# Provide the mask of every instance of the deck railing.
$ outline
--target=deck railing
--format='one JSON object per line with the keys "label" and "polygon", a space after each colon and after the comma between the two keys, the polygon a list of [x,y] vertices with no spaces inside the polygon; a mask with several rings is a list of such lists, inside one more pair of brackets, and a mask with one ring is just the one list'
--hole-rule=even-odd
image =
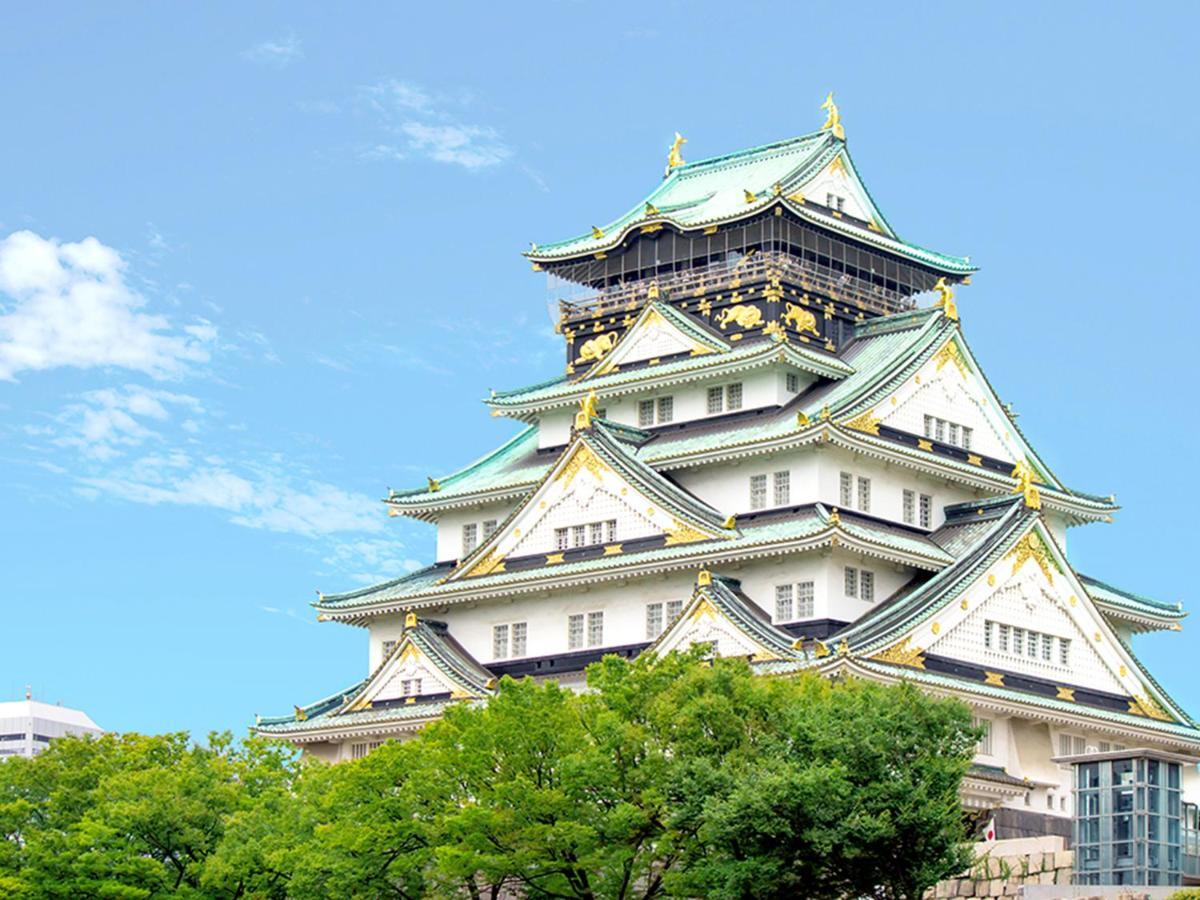
{"label": "deck railing", "polygon": [[768,281],[774,278],[835,301],[850,304],[867,311],[882,314],[902,312],[916,307],[913,297],[785,252],[764,251],[749,253],[733,260],[617,285],[580,300],[559,300],[560,311],[567,322],[638,308],[645,302],[656,284],[660,296],[674,300],[708,295]]}

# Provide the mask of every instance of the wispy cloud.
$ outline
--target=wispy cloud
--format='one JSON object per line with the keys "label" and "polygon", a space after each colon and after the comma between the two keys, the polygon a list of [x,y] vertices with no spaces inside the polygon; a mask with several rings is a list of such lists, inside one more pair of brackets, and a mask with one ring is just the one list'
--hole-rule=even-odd
{"label": "wispy cloud", "polygon": [[64,243],[26,231],[17,231],[0,241],[0,380],[14,380],[19,373],[63,367],[87,368],[113,366],[141,372],[156,378],[179,376],[190,364],[207,362],[218,330],[203,319],[179,328],[164,316],[143,311],[147,301],[124,280],[125,262],[119,253],[91,236],[75,243]]}
{"label": "wispy cloud", "polygon": [[281,69],[303,58],[303,50],[302,41],[293,33],[289,32],[276,38],[266,40],[242,52],[242,57],[256,63],[267,65]]}
{"label": "wispy cloud", "polygon": [[514,151],[495,127],[484,123],[469,121],[465,115],[472,99],[468,96],[436,94],[419,85],[404,80],[390,79],[363,88],[361,93],[367,105],[378,117],[387,137],[363,148],[361,157],[372,160],[388,160],[425,159],[461,167],[470,171],[478,171],[503,164],[514,156]]}

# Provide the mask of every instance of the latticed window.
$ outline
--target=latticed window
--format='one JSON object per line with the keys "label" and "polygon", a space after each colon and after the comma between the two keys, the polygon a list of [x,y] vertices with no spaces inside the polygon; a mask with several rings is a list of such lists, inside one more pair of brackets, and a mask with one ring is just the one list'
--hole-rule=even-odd
{"label": "latticed window", "polygon": [[775,621],[780,622],[788,622],[794,618],[794,587],[791,583],[775,586]]}
{"label": "latticed window", "polygon": [[800,619],[811,618],[815,613],[815,597],[814,582],[808,581],[796,584],[796,597],[795,618]]}
{"label": "latticed window", "polygon": [[507,658],[509,651],[509,626],[506,624],[493,626],[493,659],[502,659]]}
{"label": "latticed window", "polygon": [[527,651],[527,634],[528,628],[527,623],[522,622],[512,624],[511,629],[511,656],[516,657],[526,656]]}
{"label": "latticed window", "polygon": [[977,745],[977,753],[984,755],[992,756],[992,748],[991,721],[987,719],[973,718],[972,725],[977,728],[981,728],[984,731]]}
{"label": "latticed window", "polygon": [[859,596],[861,600],[868,602],[873,602],[874,598],[874,573],[863,569],[859,574]]}
{"label": "latticed window", "polygon": [[742,408],[743,394],[743,385],[739,383],[727,385],[726,392],[726,408],[729,410],[737,410]]}
{"label": "latticed window", "polygon": [[930,528],[932,520],[932,495],[921,494],[920,499],[920,525],[924,528]]}
{"label": "latticed window", "polygon": [[617,520],[613,519],[614,520],[609,520],[605,523],[606,541],[611,542],[616,540]]}
{"label": "latticed window", "polygon": [[755,510],[764,509],[767,505],[767,475],[755,475],[750,477],[750,509]]}
{"label": "latticed window", "polygon": [[667,602],[666,607],[666,615],[668,624],[672,622],[682,613],[683,604],[683,600],[672,600]]}
{"label": "latticed window", "polygon": [[1002,652],[1008,652],[1010,643],[1010,634],[1011,630],[1009,626],[1000,624],[997,631],[998,637],[998,649]]}
{"label": "latticed window", "polygon": [[926,438],[934,438],[934,417],[930,415],[924,415],[924,434]]}
{"label": "latticed window", "polygon": [[584,614],[571,614],[568,618],[568,649],[579,649],[583,647],[584,637]]}
{"label": "latticed window", "polygon": [[914,491],[906,489],[903,490],[902,509],[902,513],[903,521],[908,524],[915,524],[915,516],[916,496]]}
{"label": "latticed window", "polygon": [[411,696],[420,696],[422,688],[422,678],[414,678],[412,679],[403,679],[401,682],[401,694],[406,697]]}
{"label": "latticed window", "polygon": [[603,632],[604,626],[604,615],[603,611],[597,611],[587,613],[587,625],[588,647],[602,646],[604,640]]}
{"label": "latticed window", "polygon": [[1059,642],[1059,661],[1062,666],[1068,666],[1069,664],[1071,640],[1060,637]]}
{"label": "latticed window", "polygon": [[572,527],[572,547],[579,547],[585,546],[587,542],[587,525],[578,525]]}
{"label": "latticed window", "polygon": [[1012,634],[1012,652],[1019,656],[1023,654],[1024,650],[1024,643],[1025,633],[1023,628],[1014,627]]}
{"label": "latticed window", "polygon": [[488,539],[496,532],[498,524],[497,519],[491,519],[483,521],[482,534],[484,540]]}
{"label": "latticed window", "polygon": [[844,572],[844,592],[847,597],[856,598],[858,595],[858,572],[855,568],[849,567],[845,567]]}
{"label": "latticed window", "polygon": [[960,442],[959,433],[959,425],[955,423],[947,423],[948,442],[957,446]]}
{"label": "latticed window", "polygon": [[774,506],[784,506],[790,504],[790,471],[781,471],[773,474],[773,480]]}
{"label": "latticed window", "polygon": [[840,472],[840,502],[841,506],[848,508],[852,506],[853,500],[853,477],[850,473],[844,472]]}
{"label": "latticed window", "polygon": [[871,492],[871,482],[869,478],[859,476],[857,480],[858,492],[858,509],[864,512],[870,512]]}
{"label": "latticed window", "polygon": [[723,406],[724,393],[723,388],[718,386],[708,388],[706,398],[706,408],[708,414],[714,414],[722,412]]}
{"label": "latticed window", "polygon": [[661,635],[664,627],[663,612],[664,614],[664,604],[660,602],[658,603],[651,603],[646,605],[646,639],[653,640]]}
{"label": "latticed window", "polygon": [[643,400],[638,403],[638,424],[642,427],[646,427],[654,425],[655,417],[655,402],[652,400]]}
{"label": "latticed window", "polygon": [[673,420],[673,397],[660,397],[657,402],[657,419],[659,424],[668,423]]}
{"label": "latticed window", "polygon": [[970,450],[972,447],[972,436],[973,432],[971,428],[963,425],[962,430],[962,440],[961,445],[964,450]]}
{"label": "latticed window", "polygon": [[791,393],[797,393],[799,390],[799,377],[797,373],[791,372],[787,372],[785,378],[785,382],[786,390]]}
{"label": "latticed window", "polygon": [[395,640],[386,640],[382,642],[382,658],[387,659],[395,648],[397,641]]}
{"label": "latticed window", "polygon": [[935,439],[941,442],[945,442],[945,431],[946,421],[939,419],[935,419]]}
{"label": "latticed window", "polygon": [[984,626],[984,646],[988,649],[992,648],[993,644],[993,623],[990,621],[985,621]]}
{"label": "latticed window", "polygon": [[589,527],[589,543],[593,545],[602,543],[604,539],[603,535],[604,531],[604,523],[596,522],[598,523],[591,523]]}
{"label": "latticed window", "polygon": [[568,549],[569,545],[569,528],[561,527],[563,528],[556,528],[554,532],[555,538],[555,548],[560,551]]}
{"label": "latticed window", "polygon": [[464,556],[474,550],[478,542],[478,526],[474,523],[462,525],[462,553]]}

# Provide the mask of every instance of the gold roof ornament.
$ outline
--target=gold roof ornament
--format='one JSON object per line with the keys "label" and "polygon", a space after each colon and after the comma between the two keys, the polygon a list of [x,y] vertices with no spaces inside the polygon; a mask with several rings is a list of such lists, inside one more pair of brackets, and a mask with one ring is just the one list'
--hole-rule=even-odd
{"label": "gold roof ornament", "polygon": [[593,388],[585,397],[580,400],[580,407],[575,417],[574,426],[576,430],[588,430],[591,426],[591,422],[597,415],[597,398],[595,390]]}
{"label": "gold roof ornament", "polygon": [[841,121],[840,114],[836,105],[833,100],[833,92],[831,91],[820,108],[827,111],[827,118],[820,130],[831,130],[836,138],[845,141],[845,133]]}
{"label": "gold roof ornament", "polygon": [[831,651],[825,643],[819,640],[814,640],[814,655],[818,658],[828,657]]}
{"label": "gold roof ornament", "polygon": [[649,202],[645,202],[644,214],[648,217],[661,215],[659,209]]}
{"label": "gold roof ornament", "polygon": [[803,427],[810,425],[810,420],[806,413],[802,410],[797,412],[796,422],[798,426]]}
{"label": "gold roof ornament", "polygon": [[647,299],[658,299],[660,296],[660,289],[657,281],[653,281],[649,286],[647,292]]}
{"label": "gold roof ornament", "polygon": [[406,631],[416,627],[418,622],[417,614],[414,611],[410,610],[405,613],[404,627]]}
{"label": "gold roof ornament", "polygon": [[844,638],[836,646],[837,655],[843,657],[848,656],[850,652],[849,642]]}
{"label": "gold roof ornament", "polygon": [[942,308],[944,315],[949,319],[953,321],[958,321],[959,317],[954,299],[954,291],[947,285],[945,277],[940,277],[934,286],[934,290],[938,291],[939,297],[935,304]]}
{"label": "gold roof ornament", "polygon": [[591,228],[591,235],[593,239],[602,239],[604,236],[604,231],[597,226],[593,225]]}
{"label": "gold roof ornament", "polygon": [[1010,474],[1017,480],[1013,493],[1022,493],[1026,507],[1036,510],[1041,510],[1040,492],[1035,485],[1036,476],[1033,469],[1026,460],[1019,460]]}
{"label": "gold roof ornament", "polygon": [[682,157],[681,152],[681,147],[688,141],[676,130],[672,144],[669,151],[667,166],[667,172],[677,167],[682,166],[685,162]]}
{"label": "gold roof ornament", "polygon": [[758,198],[757,195],[749,190],[744,189],[744,199],[747,204],[751,204],[757,202]]}
{"label": "gold roof ornament", "polygon": [[294,713],[296,721],[306,721],[308,717],[304,709],[297,705],[294,708]]}
{"label": "gold roof ornament", "polygon": [[731,514],[724,520],[723,527],[726,529],[734,529],[736,526],[736,514]]}
{"label": "gold roof ornament", "polygon": [[823,406],[820,412],[820,421],[829,421],[831,418],[831,413],[828,405],[823,405]]}
{"label": "gold roof ornament", "polygon": [[836,507],[831,510],[828,521],[831,526],[840,526],[840,516],[839,511]]}
{"label": "gold roof ornament", "polygon": [[440,484],[438,480],[432,477],[427,477],[427,488],[429,493],[441,491]]}
{"label": "gold roof ornament", "polygon": [[700,587],[705,586],[711,586],[712,582],[712,576],[710,571],[706,568],[701,568],[697,574],[697,580],[696,584]]}

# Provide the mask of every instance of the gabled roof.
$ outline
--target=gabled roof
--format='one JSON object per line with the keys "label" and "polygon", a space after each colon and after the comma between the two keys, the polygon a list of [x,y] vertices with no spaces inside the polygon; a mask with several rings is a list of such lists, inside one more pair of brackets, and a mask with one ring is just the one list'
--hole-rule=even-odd
{"label": "gabled roof", "polygon": [[[936,253],[898,239],[861,181],[844,142],[829,131],[820,131],[725,155],[676,166],[639,204],[605,226],[563,241],[535,246],[524,255],[538,262],[551,262],[612,250],[638,229],[650,233],[667,227],[686,232],[739,221],[780,205],[799,218],[948,274],[966,274],[975,270],[967,259]],[[805,200],[802,189],[831,166],[839,166],[866,207],[866,219],[852,219]]]}
{"label": "gabled roof", "polygon": [[[491,673],[474,659],[450,634],[445,623],[409,616],[402,637],[371,674],[356,686],[296,710],[291,716],[260,718],[254,727],[259,733],[277,733],[357,726],[372,721],[391,721],[408,718],[421,718],[439,714],[449,702],[482,699],[494,692],[495,680]],[[410,669],[419,672],[429,672],[438,683],[424,683],[419,694],[401,695],[393,683]]]}
{"label": "gabled roof", "polygon": [[1157,628],[1168,628],[1178,631],[1182,626],[1178,624],[1187,616],[1180,603],[1170,604],[1120,589],[1079,572],[1079,578],[1096,604],[1110,615],[1132,623],[1135,631],[1145,631]]}
{"label": "gabled roof", "polygon": [[[1111,647],[1119,662],[1121,686],[1130,685],[1131,709],[1135,704],[1144,709],[1165,708],[1174,720],[1191,725],[1189,716],[1167,695],[1111,627],[1101,610],[1095,608],[1085,588],[1036,511],[1028,508],[1020,497],[1014,497],[1005,508],[996,503],[989,510],[977,510],[991,524],[971,548],[927,581],[884,602],[839,634],[854,655],[921,668],[918,655],[938,638],[941,619],[959,616],[958,607],[967,610],[965,595],[999,560],[1015,557],[1014,576],[1024,562],[1033,561],[1049,579],[1051,570],[1064,578],[1072,595],[1070,616],[1078,616],[1091,604],[1095,610],[1095,646]],[[962,528],[961,523],[952,520],[948,528]]]}
{"label": "gabled roof", "polygon": [[[648,505],[639,513],[641,521],[652,531],[666,536],[667,545],[733,537],[724,524],[726,517],[637,458],[633,447],[627,443],[629,429],[611,427],[602,419],[594,419],[587,427],[575,429],[572,440],[539,484],[496,529],[495,533],[464,558],[446,580],[473,578],[504,570],[507,559],[523,554],[521,550],[546,514],[545,510],[569,495],[577,477],[586,477],[597,488],[611,478],[620,496],[612,498],[631,512],[634,495]],[[527,551],[545,556],[554,556],[550,549]]]}
{"label": "gabled roof", "polygon": [[662,653],[703,642],[718,643],[717,653],[722,656],[746,655],[757,661],[801,658],[803,654],[795,648],[795,642],[791,635],[773,625],[767,615],[742,592],[740,582],[705,570],[700,572],[690,600],[656,640],[643,653]]}
{"label": "gabled roof", "polygon": [[[658,299],[652,299],[641,311],[638,316],[617,341],[615,347],[586,371],[579,380],[589,380],[616,371],[630,363],[644,362],[650,359],[687,353],[692,356],[728,352],[733,346],[723,336],[701,321]],[[639,357],[631,357],[637,346],[656,338],[660,345],[671,350],[660,349]]]}

